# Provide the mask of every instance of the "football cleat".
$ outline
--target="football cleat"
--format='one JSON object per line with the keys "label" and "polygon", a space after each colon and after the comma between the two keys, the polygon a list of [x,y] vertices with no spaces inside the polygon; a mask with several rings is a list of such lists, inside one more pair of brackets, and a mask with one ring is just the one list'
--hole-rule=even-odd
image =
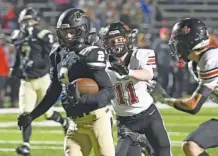
{"label": "football cleat", "polygon": [[18,154],[22,156],[30,156],[30,148],[28,146],[24,145],[21,146],[16,148],[17,155]]}

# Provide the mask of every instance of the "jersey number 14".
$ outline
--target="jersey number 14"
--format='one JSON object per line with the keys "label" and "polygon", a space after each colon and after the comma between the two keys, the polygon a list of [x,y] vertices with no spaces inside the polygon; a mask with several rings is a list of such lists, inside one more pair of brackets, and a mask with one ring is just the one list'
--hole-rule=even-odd
{"label": "jersey number 14", "polygon": [[[125,88],[128,93],[129,98],[128,98],[131,105],[137,103],[139,101],[137,96],[136,95],[133,84],[130,80],[130,82],[126,83]],[[114,87],[120,104],[127,104],[127,103],[124,97],[124,93],[123,88],[121,83],[117,83]]]}

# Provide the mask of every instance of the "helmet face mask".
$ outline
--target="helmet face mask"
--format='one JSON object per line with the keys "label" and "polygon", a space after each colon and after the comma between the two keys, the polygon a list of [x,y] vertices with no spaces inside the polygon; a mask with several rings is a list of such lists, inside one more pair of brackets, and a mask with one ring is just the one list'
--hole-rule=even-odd
{"label": "helmet face mask", "polygon": [[107,28],[106,26],[106,31],[103,38],[103,44],[105,48],[108,53],[115,56],[116,57],[121,57],[129,51],[130,44],[129,42],[128,35],[130,32],[130,30],[121,22],[111,23]]}
{"label": "helmet face mask", "polygon": [[107,42],[107,49],[110,53],[111,54],[117,57],[121,57],[122,56],[126,53],[128,49],[127,44],[127,39],[123,36],[113,36],[115,37],[110,37]]}

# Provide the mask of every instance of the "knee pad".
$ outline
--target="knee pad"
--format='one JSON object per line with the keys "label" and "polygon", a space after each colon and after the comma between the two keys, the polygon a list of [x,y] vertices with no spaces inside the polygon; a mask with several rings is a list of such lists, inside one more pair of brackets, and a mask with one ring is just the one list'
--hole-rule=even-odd
{"label": "knee pad", "polygon": [[209,154],[204,151],[204,152],[199,155],[200,156],[209,156]]}

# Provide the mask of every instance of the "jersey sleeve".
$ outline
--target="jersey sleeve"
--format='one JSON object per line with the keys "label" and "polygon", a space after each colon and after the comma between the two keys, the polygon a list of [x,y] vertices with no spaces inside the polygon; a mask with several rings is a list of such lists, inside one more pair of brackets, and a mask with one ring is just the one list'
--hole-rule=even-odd
{"label": "jersey sleeve", "polygon": [[98,47],[96,48],[91,49],[88,53],[87,51],[87,54],[85,58],[86,64],[87,62],[88,67],[93,68],[101,68],[105,69],[106,67],[106,59],[107,57],[104,49]]}
{"label": "jersey sleeve", "polygon": [[137,57],[139,61],[139,64],[140,68],[150,67],[154,69],[156,68],[156,63],[155,54],[153,50],[147,49],[139,49],[140,51]]}
{"label": "jersey sleeve", "polygon": [[45,53],[49,54],[51,50],[54,43],[54,36],[51,31],[47,30],[42,30],[38,33],[37,37],[43,41],[43,45],[45,50]]}
{"label": "jersey sleeve", "polygon": [[203,84],[212,83],[216,83],[218,80],[218,62],[217,60],[209,59],[207,60],[205,60],[201,61],[199,65],[200,65],[200,75],[201,83]]}

